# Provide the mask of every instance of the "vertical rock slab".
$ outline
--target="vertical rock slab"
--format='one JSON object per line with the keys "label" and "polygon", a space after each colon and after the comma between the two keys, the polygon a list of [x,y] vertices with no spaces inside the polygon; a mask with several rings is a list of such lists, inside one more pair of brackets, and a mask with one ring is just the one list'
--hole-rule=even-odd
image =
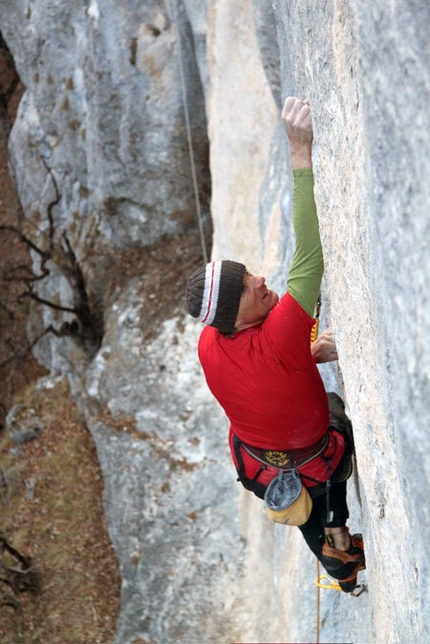
{"label": "vertical rock slab", "polygon": [[204,642],[216,635],[217,640],[240,639],[242,624],[252,620],[238,599],[238,585],[246,546],[235,509],[237,495],[232,468],[227,455],[227,428],[215,403],[207,399],[206,387],[196,360],[197,326],[192,322],[172,318],[163,325],[157,338],[144,348],[138,338],[142,335],[138,314],[140,298],[136,282],[123,293],[123,300],[111,316],[102,350],[88,373],[85,406],[87,421],[95,438],[105,478],[105,504],[112,539],[119,561],[123,580],[121,612],[118,621],[115,641],[119,644],[130,644],[139,637],[146,641]]}
{"label": "vertical rock slab", "polygon": [[[259,198],[261,183],[269,163],[269,155],[273,133],[279,118],[279,111],[273,99],[268,82],[261,64],[257,41],[253,26],[252,4],[248,2],[237,5],[221,0],[211,3],[208,36],[208,62],[210,81],[210,91],[208,97],[208,115],[210,146],[210,163],[212,182],[212,198],[211,207],[214,226],[213,257],[221,259],[233,258],[246,264],[255,272],[261,271],[262,258],[259,211]],[[273,206],[273,227],[279,233],[280,211]],[[269,237],[277,233],[266,232]]]}
{"label": "vertical rock slab", "polygon": [[[163,281],[140,275],[142,255],[165,239],[195,232],[194,204],[183,110],[183,88],[188,100],[202,201],[209,199],[208,142],[209,137],[215,258],[234,258],[267,275],[275,288],[282,289],[292,252],[291,191],[285,136],[279,124],[279,107],[285,94],[308,95],[314,117],[316,194],[326,265],[323,293],[324,315],[334,328],[340,356],[339,368],[325,369],[325,377],[345,392],[356,435],[358,483],[350,485],[351,526],[364,528],[368,566],[369,594],[357,599],[327,590],[321,597],[322,640],[420,642],[429,638],[427,512],[429,468],[427,420],[429,416],[429,254],[428,183],[423,179],[429,164],[428,2],[332,0],[322,3],[303,0],[233,3],[222,0],[140,3],[90,0],[85,6],[56,0],[23,4],[4,0],[0,12],[0,24],[26,88],[10,143],[11,160],[32,239],[50,254],[49,278],[40,284],[38,294],[73,310],[84,296],[76,287],[77,268],[81,270],[90,311],[100,320],[98,343],[91,348],[72,337],[49,338],[40,345],[38,357],[52,368],[68,372],[97,444],[106,484],[105,507],[123,578],[123,606],[117,627],[117,644],[142,640],[196,642],[209,639],[255,641],[313,641],[316,625],[315,563],[296,532],[268,525],[261,502],[236,489],[225,440],[226,422],[205,387],[195,352],[198,327],[185,319]],[[34,334],[47,326],[74,322],[73,312],[44,312],[43,319],[33,319]],[[149,311],[155,295],[170,299],[157,325]],[[185,258],[165,252],[169,271]],[[184,75],[180,74],[177,43],[180,38]],[[65,235],[76,259],[72,264]]]}
{"label": "vertical rock slab", "polygon": [[[156,243],[164,236],[183,234],[196,228],[195,200],[184,116],[184,96],[179,70],[183,71],[198,184],[205,219],[210,188],[204,95],[189,21],[183,8],[178,9],[174,23],[168,6],[154,0],[143,4],[92,1],[85,5],[52,0],[48,3],[36,2],[28,6],[6,1],[1,9],[1,28],[15,58],[18,71],[26,88],[10,141],[10,157],[26,218],[27,230],[33,241],[50,257],[48,277],[35,284],[39,296],[73,309],[79,296],[69,276],[73,269],[64,236],[81,268],[87,298],[95,316],[102,319],[105,306],[109,306],[106,279],[121,272],[122,252]],[[40,359],[64,369],[64,342],[50,335],[38,345]],[[36,324],[35,334],[51,324],[57,329],[71,317],[45,308],[43,319]],[[72,351],[66,346],[66,362],[73,359]]]}
{"label": "vertical rock slab", "polygon": [[[325,289],[338,346],[347,400],[355,430],[371,598],[378,616],[374,624],[376,641],[422,641],[429,637],[425,606],[428,602],[428,550],[421,536],[428,523],[425,498],[428,488],[428,442],[425,419],[429,417],[428,382],[428,345],[422,341],[429,333],[430,300],[423,286],[429,277],[428,249],[429,229],[427,184],[419,178],[428,165],[429,123],[428,101],[430,88],[428,34],[429,8],[423,1],[411,5],[339,1],[321,4],[275,2],[285,32],[281,28],[281,50],[289,59],[294,73],[285,80],[309,95],[313,109],[315,129],[316,188],[326,264]],[[411,462],[418,466],[409,477]],[[405,554],[399,557],[400,542]]]}

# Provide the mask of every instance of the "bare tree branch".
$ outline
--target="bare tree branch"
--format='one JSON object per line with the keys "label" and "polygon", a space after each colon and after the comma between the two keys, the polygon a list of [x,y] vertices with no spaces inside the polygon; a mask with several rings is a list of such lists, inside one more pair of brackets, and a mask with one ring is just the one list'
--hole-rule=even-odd
{"label": "bare tree branch", "polygon": [[0,231],[6,231],[11,232],[15,234],[30,248],[40,255],[43,261],[45,262],[49,259],[51,255],[45,251],[41,250],[38,246],[22,233],[20,229],[16,227],[8,225],[0,225]]}
{"label": "bare tree branch", "polygon": [[[12,546],[4,536],[0,535],[0,548],[2,552],[0,563],[0,567],[2,575],[0,581],[9,586],[14,594],[16,595],[22,592],[30,592],[34,594],[38,593],[40,589],[40,576],[38,571],[32,564],[31,558],[23,555]],[[12,596],[3,590],[0,595],[0,602],[6,603],[16,608],[15,602],[18,604],[17,600]],[[17,563],[13,565],[8,564],[5,559],[5,552]]]}
{"label": "bare tree branch", "polygon": [[49,203],[47,209],[47,213],[49,224],[49,245],[51,252],[53,248],[54,233],[55,233],[54,221],[52,211],[55,205],[59,203],[61,197],[56,179],[52,170],[47,164],[44,158],[42,156],[42,162],[47,172],[51,178],[54,187],[55,195],[55,199]]}
{"label": "bare tree branch", "polygon": [[79,313],[78,309],[55,304],[55,303],[45,299],[39,296],[30,289],[21,295],[19,299],[21,299],[25,297],[29,297],[39,303],[49,307],[55,310],[72,313],[76,315]]}

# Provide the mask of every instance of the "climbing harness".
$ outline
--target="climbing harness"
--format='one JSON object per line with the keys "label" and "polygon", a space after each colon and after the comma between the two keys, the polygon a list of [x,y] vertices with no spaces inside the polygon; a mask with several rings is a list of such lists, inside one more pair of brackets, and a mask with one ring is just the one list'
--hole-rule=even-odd
{"label": "climbing harness", "polygon": [[[236,467],[238,475],[238,479],[247,490],[251,491],[260,498],[264,500],[267,484],[259,483],[259,479],[263,472],[267,471],[274,474],[272,478],[278,474],[279,470],[288,471],[296,470],[306,464],[322,455],[327,447],[329,439],[328,432],[318,442],[307,448],[297,449],[293,449],[289,451],[271,450],[263,450],[249,445],[240,440],[236,435],[232,434],[232,445],[236,460]],[[249,458],[262,464],[251,480],[245,473],[246,470],[245,461],[249,463]],[[301,474],[301,476],[318,484],[321,482]]]}
{"label": "climbing harness", "polygon": [[326,448],[329,440],[329,436],[327,432],[320,440],[308,447],[304,448],[293,449],[288,451],[276,450],[267,450],[251,446],[241,441],[239,441],[245,452],[259,461],[268,465],[287,470],[296,469],[305,465],[320,455]]}
{"label": "climbing harness", "polygon": [[203,260],[205,264],[208,262],[208,254],[204,235],[202,214],[199,194],[195,161],[192,138],[188,103],[186,90],[182,56],[181,38],[175,0],[170,0],[170,12],[173,18],[173,21],[176,26],[177,34],[176,43],[177,41],[177,54],[179,66],[181,88],[185,120],[188,147],[196,210]]}

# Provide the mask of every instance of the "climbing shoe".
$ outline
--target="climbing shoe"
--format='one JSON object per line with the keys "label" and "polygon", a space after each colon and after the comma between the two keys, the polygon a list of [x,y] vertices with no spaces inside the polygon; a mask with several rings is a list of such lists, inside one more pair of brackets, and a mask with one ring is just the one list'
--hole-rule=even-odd
{"label": "climbing shoe", "polygon": [[350,547],[346,550],[337,549],[333,545],[333,541],[331,535],[326,535],[326,542],[323,546],[322,552],[321,563],[329,574],[337,580],[341,588],[345,592],[352,592],[357,584],[357,573],[365,568],[365,561],[362,534],[356,534],[349,537],[351,541]]}
{"label": "climbing shoe", "polygon": [[357,575],[360,570],[364,569],[364,564],[358,564],[356,568],[350,576],[344,579],[339,579],[338,582],[343,592],[352,593],[356,589],[357,585]]}

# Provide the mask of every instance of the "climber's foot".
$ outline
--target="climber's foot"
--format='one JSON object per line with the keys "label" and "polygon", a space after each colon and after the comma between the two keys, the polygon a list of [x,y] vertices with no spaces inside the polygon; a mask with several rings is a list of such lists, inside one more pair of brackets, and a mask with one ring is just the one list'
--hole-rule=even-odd
{"label": "climber's foot", "polygon": [[326,542],[323,546],[322,552],[321,563],[329,574],[333,577],[338,580],[340,586],[344,592],[352,592],[357,584],[357,575],[359,571],[365,568],[365,560],[362,536],[361,534],[357,534],[350,536],[346,527],[346,533],[350,541],[349,547],[345,550],[333,546],[334,540],[332,535],[326,535]]}

